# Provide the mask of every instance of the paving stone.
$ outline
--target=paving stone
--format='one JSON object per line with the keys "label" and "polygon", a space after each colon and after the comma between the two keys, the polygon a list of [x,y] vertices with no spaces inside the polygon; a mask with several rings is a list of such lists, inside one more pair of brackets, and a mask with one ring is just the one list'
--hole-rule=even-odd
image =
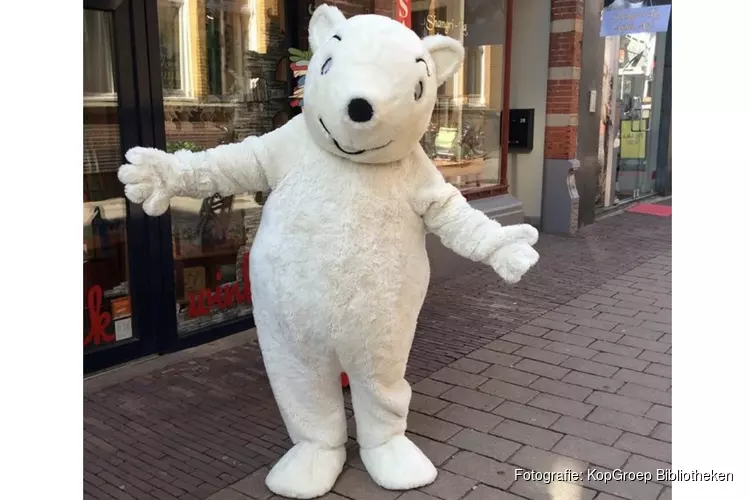
{"label": "paving stone", "polygon": [[541,481],[516,481],[510,491],[530,500],[592,500],[597,493],[593,490],[585,488],[575,483],[567,482],[554,481],[548,484]]}
{"label": "paving stone", "polygon": [[231,489],[235,490],[256,500],[266,500],[274,495],[265,485],[265,480],[269,470],[268,466],[261,468],[237,482],[231,485]]}
{"label": "paving stone", "polygon": [[560,379],[566,375],[570,370],[559,366],[552,365],[534,360],[528,359],[524,359],[513,365],[514,368],[541,376],[554,379]]}
{"label": "paving stone", "polygon": [[672,408],[656,404],[644,415],[648,418],[655,420],[659,422],[671,424],[672,422]]}
{"label": "paving stone", "polygon": [[578,299],[574,299],[566,303],[566,305],[567,305],[580,308],[588,309],[592,309],[596,306],[599,305],[598,303],[590,302]]}
{"label": "paving stone", "polygon": [[672,442],[672,428],[671,424],[659,423],[654,430],[650,436],[654,438],[663,441]]}
{"label": "paving stone", "polygon": [[504,401],[502,398],[481,392],[478,390],[473,390],[460,387],[455,387],[448,391],[441,396],[445,400],[482,411],[491,411]]}
{"label": "paving stone", "polygon": [[[209,496],[207,500],[249,500],[253,498],[240,493],[237,491],[229,488],[225,488]],[[160,494],[158,495],[153,495],[158,498],[173,499],[178,498],[168,494],[164,495]],[[133,496],[125,494],[123,497],[118,496],[117,498],[134,498]],[[120,491],[121,494],[125,493],[124,491]]]}
{"label": "paving stone", "polygon": [[626,383],[623,387],[619,389],[618,394],[635,399],[656,403],[666,406],[672,406],[672,396],[670,392],[659,390],[630,383]]}
{"label": "paving stone", "polygon": [[595,341],[593,338],[576,334],[557,331],[550,331],[543,337],[549,340],[582,347],[586,347]]}
{"label": "paving stone", "polygon": [[448,441],[450,445],[501,461],[505,461],[517,450],[521,447],[518,443],[470,429],[464,429]]}
{"label": "paving stone", "polygon": [[657,422],[652,420],[627,413],[599,407],[594,409],[586,418],[586,420],[608,426],[643,435],[649,435],[657,425]]}
{"label": "paving stone", "polygon": [[653,403],[638,400],[628,397],[616,394],[607,393],[607,392],[596,391],[587,398],[585,402],[593,405],[603,407],[636,415],[644,415],[651,407]]}
{"label": "paving stone", "polygon": [[657,500],[672,500],[672,489],[673,488],[669,487],[668,488],[664,488]]}
{"label": "paving stone", "polygon": [[476,480],[461,476],[445,470],[439,472],[435,482],[423,488],[422,491],[434,497],[446,500],[458,500],[464,496],[477,482]]}
{"label": "paving stone", "polygon": [[399,496],[401,492],[385,490],[379,486],[372,480],[367,472],[354,468],[349,468],[342,472],[333,488],[334,492],[354,500],[393,500]]}
{"label": "paving stone", "polygon": [[[611,324],[617,325],[620,324],[632,326],[638,326],[642,324],[645,320],[629,315],[625,315],[615,314],[604,312],[596,317],[597,320]],[[627,309],[619,309],[620,311],[627,312]]]}
{"label": "paving stone", "polygon": [[524,500],[523,498],[505,491],[494,488],[481,484],[473,489],[463,500]]}
{"label": "paving stone", "polygon": [[526,469],[541,472],[563,472],[570,471],[583,473],[587,470],[588,464],[580,460],[530,446],[524,446],[509,459],[509,463],[519,466]]}
{"label": "paving stone", "polygon": [[514,481],[514,468],[510,465],[499,462],[495,460],[466,451],[461,451],[454,456],[443,468],[447,470],[459,475],[471,478],[490,486],[506,490]]}
{"label": "paving stone", "polygon": [[618,368],[593,361],[574,357],[571,357],[563,362],[560,366],[578,371],[609,378],[617,372]]}
{"label": "paving stone", "polygon": [[623,368],[616,373],[612,378],[639,385],[665,391],[672,385],[671,379],[665,378],[661,376],[652,375],[647,373],[639,372]]}
{"label": "paving stone", "polygon": [[526,325],[522,325],[515,329],[514,331],[519,333],[533,336],[538,337],[542,336],[549,331],[547,328],[542,328],[527,324]]}
{"label": "paving stone", "polygon": [[575,356],[581,358],[587,359],[592,357],[598,353],[598,351],[584,347],[553,341],[544,348],[544,349],[567,355],[566,358],[570,356]]}
{"label": "paving stone", "polygon": [[493,429],[490,433],[513,441],[547,450],[551,449],[562,437],[562,434],[538,427],[510,420],[505,420]]}
{"label": "paving stone", "polygon": [[429,415],[433,415],[442,409],[449,405],[449,403],[440,399],[435,398],[417,393],[413,393],[410,405],[411,410]]}
{"label": "paving stone", "polygon": [[604,341],[597,341],[590,345],[590,349],[595,349],[602,352],[610,353],[626,357],[635,358],[644,350],[616,343],[612,343]]}
{"label": "paving stone", "polygon": [[588,318],[596,316],[599,312],[595,309],[580,308],[568,305],[564,305],[556,308],[554,311],[571,316],[580,317],[588,317]]}
{"label": "paving stone", "polygon": [[[671,347],[671,343],[653,341],[633,336],[626,335],[617,342],[620,344],[625,345],[645,350],[653,351],[656,353],[664,353]],[[645,353],[641,353],[638,357],[644,359],[641,355]]]}
{"label": "paving stone", "polygon": [[581,438],[576,436],[566,435],[554,447],[552,451],[565,456],[569,456],[589,463],[605,467],[616,468],[623,466],[629,456],[628,452]]}
{"label": "paving stone", "polygon": [[616,448],[641,455],[658,460],[671,463],[671,444],[636,434],[630,433],[625,433],[615,444]]}
{"label": "paving stone", "polygon": [[529,386],[531,389],[565,398],[579,401],[583,401],[593,392],[591,389],[574,385],[559,381],[544,378],[540,378]]}
{"label": "paving stone", "polygon": [[490,364],[495,364],[507,366],[512,366],[522,359],[520,357],[484,348],[471,352],[468,356],[473,359],[489,363]]}
{"label": "paving stone", "polygon": [[[526,346],[516,351],[516,355],[550,364],[558,365],[563,361],[569,357],[563,354],[557,353],[549,350]],[[545,345],[547,345],[551,342],[545,340]]]}
{"label": "paving stone", "polygon": [[560,416],[560,414],[555,413],[509,401],[505,401],[492,412],[509,419],[545,428],[549,428]]}
{"label": "paving stone", "polygon": [[441,419],[466,427],[487,433],[503,421],[503,417],[464,406],[456,404],[452,404],[435,415]]}
{"label": "paving stone", "polygon": [[[433,496],[418,490],[409,490],[399,497],[398,496],[398,500],[436,500],[438,497]],[[439,474],[441,473],[439,470]]]}
{"label": "paving stone", "polygon": [[484,348],[503,353],[510,354],[519,349],[521,346],[515,343],[509,342],[503,340],[497,339],[484,346]]}
{"label": "paving stone", "polygon": [[604,468],[593,467],[590,472],[586,474],[583,485],[592,489],[609,493],[617,497],[632,500],[656,500],[663,487],[661,485],[653,483],[646,483],[636,480],[606,480],[606,474],[610,474],[610,477],[614,477],[614,471]]}
{"label": "paving stone", "polygon": [[448,384],[455,385],[471,389],[475,389],[487,381],[487,377],[464,372],[450,368],[445,367],[430,376],[431,378]]}
{"label": "paving stone", "polygon": [[527,386],[539,378],[539,376],[526,372],[500,365],[492,365],[480,373],[484,376],[500,380],[517,385],[523,386]]}
{"label": "paving stone", "polygon": [[592,405],[548,394],[540,394],[529,402],[529,406],[535,407],[554,412],[579,418],[584,418],[594,408]]}
{"label": "paving stone", "polygon": [[561,433],[580,437],[595,442],[610,446],[614,444],[618,438],[622,435],[623,431],[615,428],[567,416],[561,416],[550,428]]}
{"label": "paving stone", "polygon": [[459,432],[462,428],[454,424],[412,411],[408,416],[408,430],[416,434],[421,435],[439,441],[444,442]]}
{"label": "paving stone", "polygon": [[571,330],[577,326],[575,324],[541,318],[537,318],[529,322],[529,325],[538,327],[567,332]]}
{"label": "paving stone", "polygon": [[549,341],[540,337],[536,337],[515,332],[504,335],[501,339],[507,342],[519,344],[521,345],[518,350],[514,351],[513,355],[522,356],[520,353],[523,347],[543,347],[549,343]]}
{"label": "paving stone", "polygon": [[609,342],[616,342],[622,338],[622,334],[596,328],[585,326],[577,326],[571,333],[581,336],[588,337],[597,340],[601,340]]}
{"label": "paving stone", "polygon": [[[652,363],[647,367],[645,371],[646,373],[656,375],[656,376],[668,378],[671,382],[672,370],[671,366],[667,366],[656,363]],[[646,383],[641,385],[647,385]]]}
{"label": "paving stone", "polygon": [[406,433],[407,437],[414,442],[431,461],[438,467],[444,463],[459,450],[456,447],[408,432]]}
{"label": "paving stone", "polygon": [[642,360],[609,353],[600,353],[593,357],[592,361],[612,366],[623,368],[627,368],[632,370],[641,371],[645,369],[648,363]]}
{"label": "paving stone", "polygon": [[597,390],[609,392],[615,392],[624,385],[624,382],[583,372],[573,371],[561,379],[564,382]]}
{"label": "paving stone", "polygon": [[424,379],[417,383],[412,386],[412,391],[434,397],[437,397],[452,388],[452,386],[435,380],[429,379]]}
{"label": "paving stone", "polygon": [[491,379],[479,387],[479,390],[507,400],[509,400],[524,404],[536,396],[539,392],[520,386],[507,383],[497,379]]}
{"label": "paving stone", "polygon": [[601,314],[593,318],[586,318],[576,317],[568,320],[568,322],[581,326],[600,329],[601,330],[611,330],[618,324],[613,322],[608,321],[600,320]]}
{"label": "paving stone", "polygon": [[475,360],[468,358],[462,358],[449,365],[449,367],[458,370],[474,374],[478,374],[484,370],[490,365],[487,363]]}

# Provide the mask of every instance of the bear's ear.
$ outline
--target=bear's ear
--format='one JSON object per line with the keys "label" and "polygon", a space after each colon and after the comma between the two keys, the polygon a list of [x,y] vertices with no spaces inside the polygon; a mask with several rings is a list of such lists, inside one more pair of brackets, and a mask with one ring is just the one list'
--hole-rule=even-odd
{"label": "bear's ear", "polygon": [[443,35],[431,35],[422,39],[422,43],[429,53],[436,67],[438,86],[443,83],[457,72],[464,58],[464,49],[461,43],[454,39]]}
{"label": "bear's ear", "polygon": [[310,47],[313,53],[329,39],[333,36],[336,28],[347,19],[338,8],[324,4],[321,4],[313,13],[309,25],[309,37]]}

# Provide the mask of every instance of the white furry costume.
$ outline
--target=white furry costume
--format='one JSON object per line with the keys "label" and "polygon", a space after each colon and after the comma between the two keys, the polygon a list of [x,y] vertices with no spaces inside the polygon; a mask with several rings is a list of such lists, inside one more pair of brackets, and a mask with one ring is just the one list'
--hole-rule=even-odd
{"label": "white furry costume", "polygon": [[431,483],[438,473],[428,458],[404,435],[411,392],[404,375],[418,316],[428,287],[429,267],[425,244],[425,230],[436,233],[445,245],[466,258],[487,263],[507,282],[516,282],[537,261],[535,228],[525,225],[503,227],[470,207],[457,189],[446,182],[418,144],[431,118],[438,86],[457,71],[463,57],[463,46],[448,37],[434,36],[420,40],[414,32],[385,16],[363,15],[346,20],[337,8],[320,6],[310,21],[310,42],[314,53],[306,80],[304,113],[271,133],[198,153],[181,151],[171,155],[154,149],[134,148],[125,155],[130,163],[118,172],[129,200],[142,205],[149,216],[165,213],[173,196],[204,197],[271,190],[251,253],[251,280],[257,331],[269,379],[294,446],[274,467],[265,481],[272,492],[288,497],[313,498],[331,490],[345,463],[347,431],[339,373],[349,374],[362,461],[375,482],[388,489],[410,489]]}

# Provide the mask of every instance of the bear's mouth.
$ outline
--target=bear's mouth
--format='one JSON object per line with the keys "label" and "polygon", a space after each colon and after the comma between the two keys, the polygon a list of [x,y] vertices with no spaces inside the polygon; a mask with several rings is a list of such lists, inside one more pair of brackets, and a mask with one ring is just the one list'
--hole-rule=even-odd
{"label": "bear's mouth", "polygon": [[383,145],[373,148],[359,150],[353,151],[348,151],[340,146],[340,145],[327,128],[321,118],[318,119],[321,125],[325,131],[331,139],[338,150],[345,154],[350,155],[358,155],[362,154],[366,152],[379,150],[384,148],[391,144],[392,140]]}

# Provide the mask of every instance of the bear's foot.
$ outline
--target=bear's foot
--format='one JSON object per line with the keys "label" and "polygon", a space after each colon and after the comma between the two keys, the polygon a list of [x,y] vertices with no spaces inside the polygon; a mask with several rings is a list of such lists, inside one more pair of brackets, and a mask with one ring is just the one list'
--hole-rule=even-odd
{"label": "bear's foot", "polygon": [[373,480],[383,488],[391,490],[406,490],[421,487],[432,483],[437,478],[437,470],[433,464],[415,444],[404,435],[400,435],[375,448],[367,449],[360,449],[360,454],[362,461]]}
{"label": "bear's foot", "polygon": [[346,447],[332,448],[324,448],[309,442],[300,442],[294,446],[279,460],[266,477],[266,486],[275,494],[289,498],[302,499],[310,499],[321,496],[329,492],[343,469],[346,459]]}

